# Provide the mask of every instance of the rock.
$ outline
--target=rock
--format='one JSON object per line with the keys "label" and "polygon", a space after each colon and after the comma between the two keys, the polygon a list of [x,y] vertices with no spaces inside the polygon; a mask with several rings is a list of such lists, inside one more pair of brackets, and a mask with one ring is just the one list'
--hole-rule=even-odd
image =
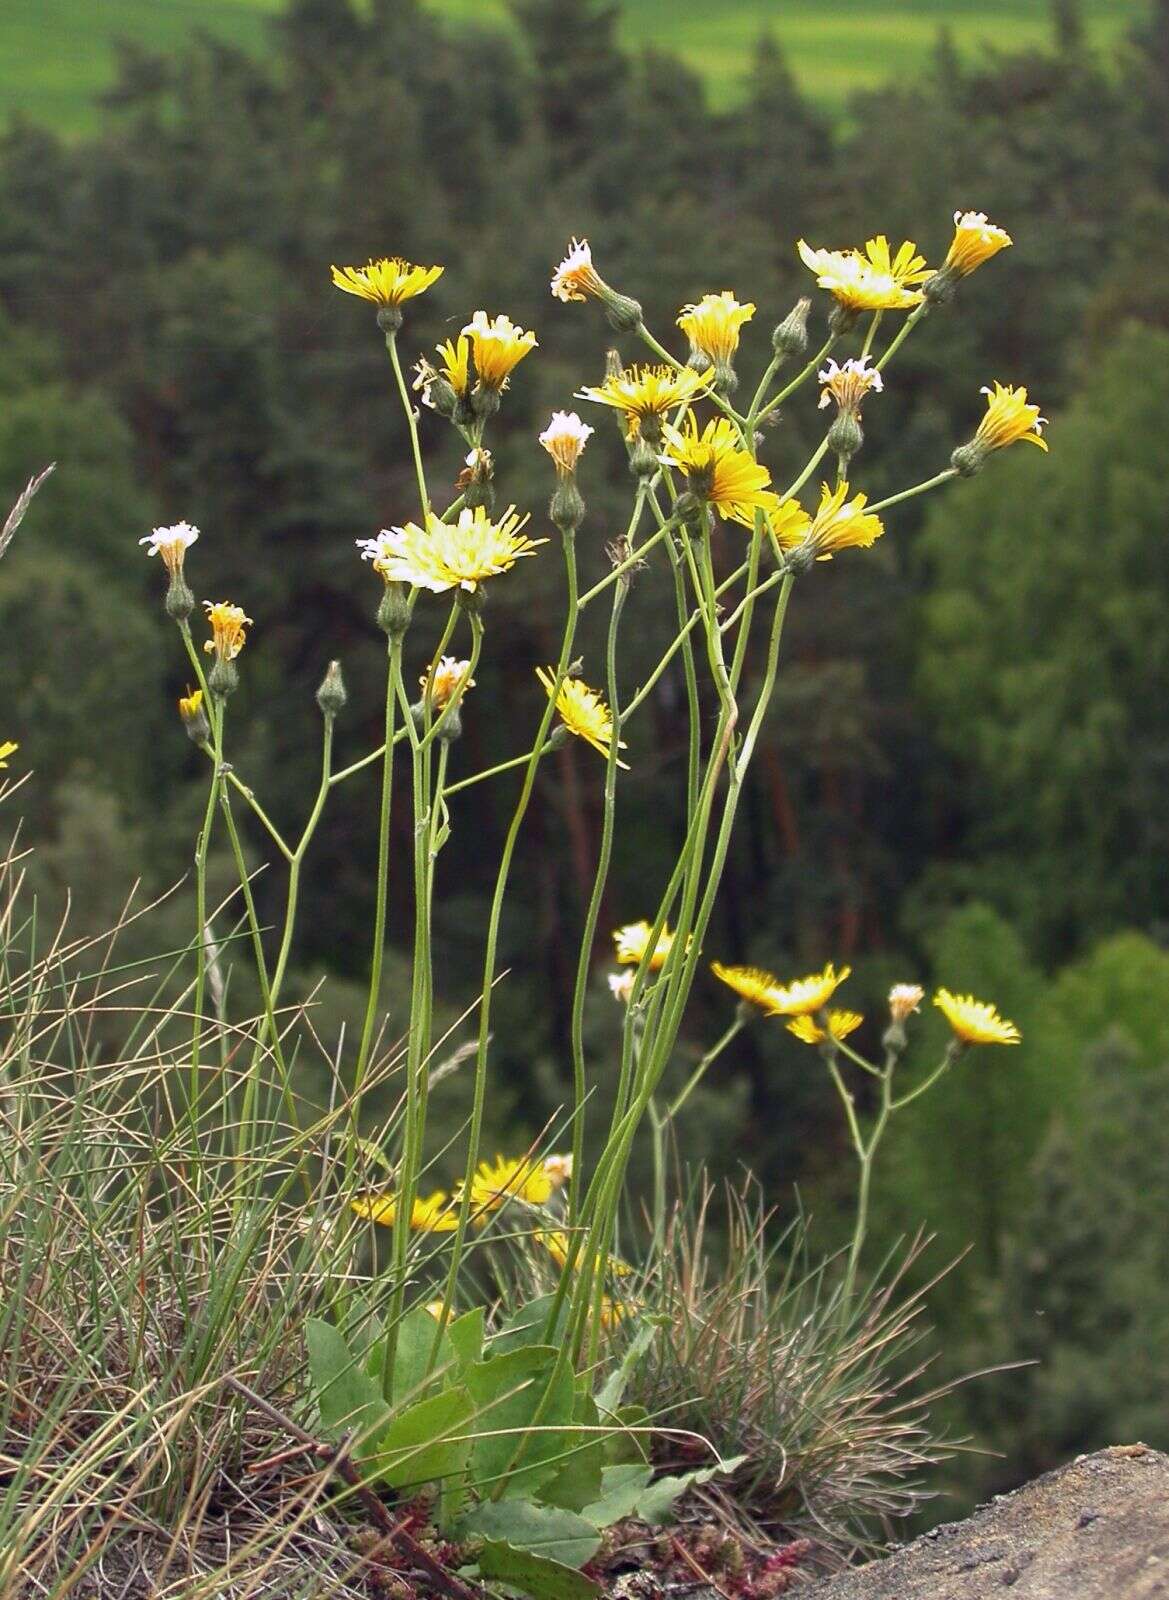
{"label": "rock", "polygon": [[938,1527],[890,1557],[799,1589],[800,1600],[1155,1600],[1169,1600],[1169,1457],[1142,1444],[1115,1447],[1082,1457],[979,1509],[969,1520]]}

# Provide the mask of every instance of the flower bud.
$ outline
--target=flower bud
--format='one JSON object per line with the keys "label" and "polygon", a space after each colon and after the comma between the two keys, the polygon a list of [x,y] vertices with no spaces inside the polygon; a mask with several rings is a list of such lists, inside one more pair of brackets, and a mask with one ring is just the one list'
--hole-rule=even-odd
{"label": "flower bud", "polygon": [[400,639],[408,629],[411,618],[411,613],[406,585],[388,580],[385,584],[384,592],[377,614],[378,624],[391,639]]}
{"label": "flower bud", "polygon": [[348,698],[339,661],[334,659],[329,664],[324,678],[317,692],[317,702],[322,714],[329,719],[336,717],[345,706]]}
{"label": "flower bud", "polygon": [[629,469],[638,479],[651,478],[658,468],[658,456],[652,445],[646,438],[643,433],[639,433],[632,445],[629,455]]}
{"label": "flower bud", "polygon": [[563,476],[559,481],[550,503],[550,515],[553,522],[562,534],[573,534],[583,519],[585,511],[585,503],[573,476]]}
{"label": "flower bud", "polygon": [[849,412],[841,411],[836,418],[829,430],[827,438],[828,448],[843,460],[846,464],[861,447],[864,441],[863,431],[858,418]]}
{"label": "flower bud", "polygon": [[164,603],[167,615],[177,622],[183,622],[187,620],[194,609],[195,603],[194,595],[186,582],[181,569],[177,569],[171,576]]}
{"label": "flower bud", "polygon": [[638,301],[610,289],[601,296],[606,308],[607,321],[616,332],[634,332],[643,322],[643,309]]}
{"label": "flower bud", "polygon": [[808,347],[807,323],[812,303],[810,298],[801,297],[788,315],[773,331],[772,344],[774,353],[781,358],[803,355]]}
{"label": "flower bud", "polygon": [[951,465],[961,477],[971,477],[981,470],[989,452],[984,446],[972,440],[970,443],[960,446],[953,451],[950,460]]}
{"label": "flower bud", "polygon": [[209,741],[211,733],[209,722],[203,706],[203,691],[197,688],[178,700],[178,708],[186,733],[193,743],[200,747]]}
{"label": "flower bud", "polygon": [[213,661],[208,674],[208,685],[212,692],[221,698],[226,698],[238,688],[239,680],[238,670],[233,660],[223,658],[217,655]]}

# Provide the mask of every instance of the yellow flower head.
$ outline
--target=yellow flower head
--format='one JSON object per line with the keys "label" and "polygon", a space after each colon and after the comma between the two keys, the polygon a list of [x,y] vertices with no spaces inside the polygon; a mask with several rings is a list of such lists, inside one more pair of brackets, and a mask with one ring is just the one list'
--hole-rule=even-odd
{"label": "yellow flower head", "polygon": [[839,973],[835,972],[834,964],[829,962],[822,973],[812,975],[779,987],[772,998],[770,1015],[797,1016],[809,1015],[822,1010],[837,989],[851,973],[851,967],[843,967]]}
{"label": "yellow flower head", "polygon": [[555,411],[552,416],[547,427],[538,437],[538,442],[551,456],[559,473],[566,476],[574,472],[580,457],[589,439],[595,430],[583,422],[576,412]]}
{"label": "yellow flower head", "polygon": [[6,769],[8,765],[8,758],[19,749],[19,743],[12,741],[5,741],[0,744],[0,769]]}
{"label": "yellow flower head", "polygon": [[517,1198],[533,1206],[543,1206],[553,1192],[553,1182],[531,1157],[509,1159],[497,1154],[494,1163],[484,1160],[480,1162],[476,1173],[470,1180],[472,1210],[484,1221],[487,1214],[498,1209],[511,1199]]}
{"label": "yellow flower head", "polygon": [[[805,541],[812,522],[811,516],[795,498],[788,498],[768,509],[765,518],[765,524],[771,535],[782,550],[790,550],[801,546]],[[753,528],[755,519],[752,512],[733,519]]]}
{"label": "yellow flower head", "polygon": [[535,333],[522,331],[504,313],[490,320],[485,311],[477,311],[472,320],[462,331],[470,337],[478,380],[484,388],[498,391],[506,386],[511,371],[537,344]]}
{"label": "yellow flower head", "polygon": [[419,680],[421,688],[426,691],[429,682],[431,704],[439,710],[445,708],[457,693],[464,693],[475,686],[475,680],[469,677],[470,661],[443,655],[436,666],[432,681],[428,673],[423,673]]}
{"label": "yellow flower head", "polygon": [[[613,734],[612,714],[602,696],[578,678],[566,677],[557,689],[554,669],[537,668],[536,673],[550,699],[555,691],[555,705],[563,723],[569,732],[583,739],[602,755],[608,758]],[[628,771],[627,765],[618,759],[618,765]],[[624,741],[618,741],[618,749],[625,748]]]}
{"label": "yellow flower head", "polygon": [[440,594],[456,587],[473,592],[481,581],[508,571],[519,558],[533,554],[545,540],[531,540],[522,533],[529,516],[520,517],[510,505],[498,520],[492,521],[485,507],[463,508],[455,523],[445,523],[433,512],[428,513],[426,529],[414,523],[384,531],[374,540],[357,541],[386,582],[402,582]]}
{"label": "yellow flower head", "polygon": [[[869,254],[849,251],[814,250],[801,239],[797,248],[805,265],[816,275],[819,286],[830,291],[843,308],[853,312],[908,309],[922,303],[921,292],[908,287],[894,274],[892,261],[888,271],[879,269]],[[878,245],[878,239],[866,245],[866,252]],[[903,246],[896,259],[900,262],[907,247]],[[909,263],[914,259],[911,245]]]}
{"label": "yellow flower head", "polygon": [[636,437],[647,419],[662,419],[669,410],[688,402],[707,388],[713,376],[711,368],[701,373],[689,368],[677,369],[664,365],[633,365],[609,377],[600,386],[584,388],[576,397],[611,406],[621,412],[628,438]]}
{"label": "yellow flower head", "polygon": [[[412,1202],[410,1227],[416,1231],[435,1232],[454,1232],[458,1225],[452,1199],[443,1190],[437,1190],[427,1197],[416,1196]],[[398,1203],[397,1197],[389,1192],[383,1194],[358,1197],[351,1201],[351,1208],[359,1216],[386,1226],[393,1226],[397,1215]]]}
{"label": "yellow flower head", "polygon": [[863,356],[838,366],[835,360],[830,358],[825,368],[818,373],[818,379],[823,388],[818,406],[822,409],[834,400],[840,413],[853,417],[859,417],[861,405],[870,392],[880,393],[884,387],[880,371],[868,369],[869,356]]}
{"label": "yellow flower head", "polygon": [[241,608],[228,602],[216,602],[204,601],[213,638],[204,642],[204,652],[214,653],[219,660],[225,662],[235,660],[245,644],[245,628],[253,622]]}
{"label": "yellow flower head", "polygon": [[755,462],[742,447],[736,428],[729,418],[710,420],[700,434],[693,413],[688,413],[683,430],[666,423],[663,429],[666,448],[659,460],[685,474],[691,493],[708,502],[720,515],[737,520],[749,519],[756,508],[769,512],[779,506],[778,496],[768,486],[771,481],[769,469]]}
{"label": "yellow flower head", "polygon": [[441,373],[457,396],[461,398],[466,396],[470,386],[470,373],[469,368],[471,347],[465,331],[454,340],[448,340],[435,347],[440,360]]}
{"label": "yellow flower head", "polygon": [[896,984],[889,991],[888,1001],[892,1023],[903,1024],[911,1013],[917,1012],[924,997],[924,991],[921,986],[913,984]]}
{"label": "yellow flower head", "polygon": [[731,290],[725,290],[718,294],[706,294],[698,303],[685,306],[677,318],[677,325],[689,338],[693,353],[720,367],[729,366],[738,347],[741,326],[753,317],[756,308],[753,303],[740,304]]}
{"label": "yellow flower head", "polygon": [[711,972],[745,1001],[757,1007],[765,1013],[771,1014],[777,997],[783,992],[778,978],[764,969],[747,966],[729,966],[714,961],[711,965]]}
{"label": "yellow flower head", "polygon": [[583,301],[589,296],[600,297],[608,287],[593,268],[591,249],[587,240],[573,238],[570,242],[568,253],[557,269],[551,281],[551,294],[564,302]]}
{"label": "yellow flower head", "polygon": [[879,516],[863,511],[868,497],[862,492],[849,499],[850,485],[844,481],[834,489],[823,483],[820,503],[805,536],[805,542],[810,554],[818,561],[830,560],[836,552],[849,548],[869,548],[885,533]]}
{"label": "yellow flower head", "polygon": [[142,545],[149,545],[148,555],[160,554],[169,574],[173,577],[182,572],[186,551],[199,537],[199,528],[183,521],[175,525],[156,528],[138,541]]}
{"label": "yellow flower head", "polygon": [[830,1038],[834,1041],[842,1040],[862,1025],[864,1019],[861,1014],[847,1010],[831,1009],[826,1014],[827,1027],[822,1027],[811,1015],[803,1014],[786,1024],[787,1030],[803,1042],[813,1045],[822,1043]]}
{"label": "yellow flower head", "polygon": [[546,1250],[558,1267],[563,1269],[567,1264],[570,1248],[568,1235],[563,1230],[536,1230],[533,1235],[534,1240]]}
{"label": "yellow flower head", "polygon": [[[647,954],[652,927],[648,921],[644,920],[616,929],[613,934],[618,962],[627,965],[640,965]],[[664,923],[655,946],[648,959],[648,966],[651,971],[660,970],[668,957],[675,937]]]}
{"label": "yellow flower head", "polygon": [[184,724],[191,724],[203,715],[203,689],[194,689],[185,696],[178,699],[178,707],[181,718]]}
{"label": "yellow flower head", "polygon": [[331,271],[334,285],[345,292],[379,305],[397,305],[424,292],[441,276],[444,270],[442,266],[423,267],[414,265],[397,256],[369,261],[365,267],[348,266],[340,268],[333,264]]}
{"label": "yellow flower head", "polygon": [[981,445],[985,450],[999,449],[1020,440],[1033,443],[1046,452],[1049,446],[1041,436],[1041,429],[1047,422],[1040,414],[1038,406],[1027,402],[1027,391],[1025,387],[1004,386],[995,380],[993,390],[985,386],[979,391],[987,396],[987,412],[977,427],[974,442],[975,446]]}
{"label": "yellow flower head", "polygon": [[877,275],[891,277],[899,286],[914,286],[932,277],[934,269],[928,267],[924,257],[918,255],[916,245],[910,241],[904,241],[895,254],[891,254],[886,236],[879,235],[867,241],[862,257]]}
{"label": "yellow flower head", "polygon": [[989,222],[985,214],[971,211],[964,213],[955,211],[954,215],[955,233],[941,270],[965,277],[1004,248],[1011,246],[1013,240],[1003,229]]}
{"label": "yellow flower head", "polygon": [[958,996],[940,987],[935,994],[933,1003],[942,1011],[957,1039],[968,1044],[990,1044],[1013,1045],[1021,1042],[1020,1032],[1013,1023],[1002,1018],[996,1008],[991,1004],[975,1000],[972,996]]}

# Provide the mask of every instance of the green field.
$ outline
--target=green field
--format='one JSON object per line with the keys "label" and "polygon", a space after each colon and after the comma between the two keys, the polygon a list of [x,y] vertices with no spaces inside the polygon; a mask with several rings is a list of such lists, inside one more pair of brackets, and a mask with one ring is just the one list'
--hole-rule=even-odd
{"label": "green field", "polygon": [[[959,48],[969,55],[989,46],[1012,50],[1048,37],[1049,0],[624,0],[626,41],[676,50],[704,73],[716,102],[733,100],[755,40],[768,29],[781,40],[802,83],[820,103],[837,108],[851,90],[915,71],[926,57],[940,25],[948,24]],[[0,0],[0,119],[15,109],[72,133],[83,131],[94,122],[93,97],[109,82],[113,68],[112,40],[120,34],[153,48],[176,49],[193,29],[202,28],[254,50],[263,47],[266,17],[279,10],[283,0]],[[1090,36],[1102,44],[1118,36],[1144,8],[1144,0],[1087,0]],[[507,16],[504,0],[432,0],[446,14],[480,19]]]}

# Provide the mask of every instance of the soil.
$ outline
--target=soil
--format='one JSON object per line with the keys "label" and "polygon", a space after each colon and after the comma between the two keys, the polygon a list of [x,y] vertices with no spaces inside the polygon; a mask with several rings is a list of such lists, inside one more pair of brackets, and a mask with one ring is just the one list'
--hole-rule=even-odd
{"label": "soil", "polygon": [[796,1590],[801,1600],[1023,1600],[1169,1600],[1169,1457],[1142,1444],[1115,1447],[1082,1457],[977,1510],[967,1521],[939,1526],[890,1557]]}

